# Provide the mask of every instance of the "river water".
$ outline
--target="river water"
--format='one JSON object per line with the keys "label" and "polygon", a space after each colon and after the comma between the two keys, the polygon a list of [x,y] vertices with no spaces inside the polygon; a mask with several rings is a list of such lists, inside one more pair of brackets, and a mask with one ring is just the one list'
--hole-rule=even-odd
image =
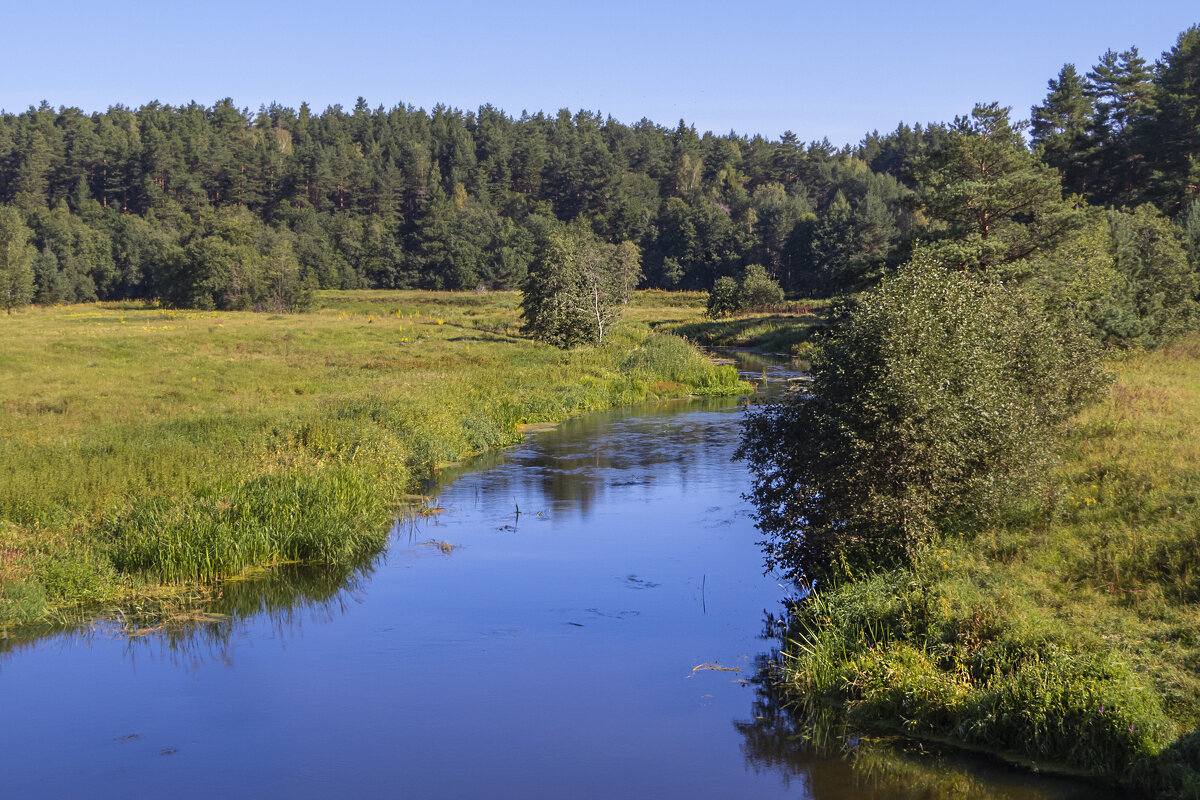
{"label": "river water", "polygon": [[[9,646],[0,659],[0,798],[77,797],[741,798],[975,797],[1029,800],[1080,796],[1079,784],[1033,777],[992,765],[889,748],[858,759],[816,754],[794,739],[794,725],[756,681],[757,667],[772,654],[771,621],[786,590],[762,571],[753,523],[741,494],[749,487],[745,466],[731,460],[744,410],[734,400],[673,402],[577,418],[443,475],[430,505],[444,510],[397,525],[389,551],[357,570],[284,570],[269,579],[231,583],[209,614],[184,624],[133,635],[111,620]],[[786,368],[755,362],[752,373],[786,378]]]}

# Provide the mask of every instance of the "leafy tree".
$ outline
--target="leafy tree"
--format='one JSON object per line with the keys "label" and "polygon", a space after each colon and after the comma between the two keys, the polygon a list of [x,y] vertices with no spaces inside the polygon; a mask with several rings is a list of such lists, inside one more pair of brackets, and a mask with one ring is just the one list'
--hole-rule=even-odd
{"label": "leafy tree", "polygon": [[617,245],[611,257],[612,282],[619,301],[626,306],[632,298],[633,293],[639,283],[644,278],[641,267],[641,254],[639,248],[631,241],[626,240]]}
{"label": "leafy tree", "polygon": [[532,265],[522,288],[522,313],[525,320],[524,331],[539,340],[565,349],[582,343],[603,344],[606,333],[619,316],[622,303],[628,297],[629,271],[638,268],[634,251],[603,242],[583,225],[573,225],[551,232]]}
{"label": "leafy tree", "polygon": [[1159,344],[1165,339],[1196,328],[1200,322],[1200,305],[1196,302],[1200,289],[1200,276],[1189,262],[1181,231],[1148,203],[1131,212],[1113,211],[1108,212],[1113,260],[1116,269],[1128,281],[1127,293],[1145,327],[1144,344],[1151,346]]}
{"label": "leafy tree", "polygon": [[1143,338],[1145,327],[1131,298],[1127,279],[1119,273],[1114,262],[1108,216],[1103,209],[1093,208],[1086,211],[1082,224],[1063,237],[1050,249],[1040,252],[1028,262],[1026,288],[1037,292],[1048,312],[1057,318],[1077,318],[1084,321],[1095,340],[1107,347],[1126,346]]}
{"label": "leafy tree", "polygon": [[716,280],[713,287],[708,296],[706,312],[707,316],[714,319],[731,316],[741,309],[740,298],[740,292],[738,283],[733,277],[723,276]]}
{"label": "leafy tree", "polygon": [[789,195],[782,183],[770,182],[758,186],[753,192],[752,205],[760,247],[761,262],[772,276],[778,279],[784,274],[786,243],[797,223],[812,210],[804,195]]}
{"label": "leafy tree", "polygon": [[231,211],[210,215],[202,226],[194,231],[183,246],[172,283],[172,292],[166,299],[178,305],[209,309],[232,310],[249,310],[261,305],[265,295],[265,289],[262,258],[255,245],[255,232],[252,218],[245,210],[238,212]]}
{"label": "leafy tree", "polygon": [[831,331],[813,360],[813,391],[748,417],[739,454],[748,460],[754,476],[752,495],[769,568],[779,568],[794,577],[821,580],[901,561],[952,524],[993,516],[1002,497],[1037,478],[1060,424],[1103,384],[1094,343],[1077,326],[1049,316],[1033,293],[951,270],[927,251],[835,314]]}
{"label": "leafy tree", "polygon": [[268,309],[278,312],[296,312],[308,310],[312,305],[315,280],[310,276],[305,276],[301,266],[295,256],[290,241],[281,237],[271,245],[265,256],[263,265],[265,294],[263,302]]}
{"label": "leafy tree", "polygon": [[1200,272],[1200,197],[1191,202],[1186,211],[1182,216],[1180,222],[1183,233],[1184,243],[1188,253],[1193,269]]}
{"label": "leafy tree", "polygon": [[820,276],[812,282],[819,284],[821,291],[835,291],[850,283],[850,263],[855,250],[855,233],[853,213],[850,203],[842,191],[838,190],[829,204],[823,217],[817,222],[812,236],[811,251],[812,271]]}
{"label": "leafy tree", "polygon": [[59,262],[53,250],[46,245],[35,257],[33,261],[34,278],[36,289],[34,298],[37,303],[48,305],[69,301],[71,294],[71,290],[59,268]]}
{"label": "leafy tree", "polygon": [[858,290],[872,285],[881,278],[900,236],[896,215],[889,207],[878,181],[872,181],[854,213],[853,221],[856,244],[845,264],[840,280],[843,287],[853,290]]}
{"label": "leafy tree", "polygon": [[763,265],[751,264],[745,269],[739,282],[738,294],[740,308],[759,308],[779,304],[784,300],[784,292],[776,281],[772,280]]}
{"label": "leafy tree", "polygon": [[783,302],[784,292],[777,282],[771,279],[763,265],[751,264],[744,269],[738,280],[726,276],[718,279],[709,294],[707,305],[707,315],[712,318],[726,317],[745,310],[768,307]]}
{"label": "leafy tree", "polygon": [[19,212],[12,207],[0,207],[0,302],[8,314],[12,313],[13,308],[29,304],[34,297],[34,276],[32,264],[36,251],[29,243],[32,232],[25,224]]}

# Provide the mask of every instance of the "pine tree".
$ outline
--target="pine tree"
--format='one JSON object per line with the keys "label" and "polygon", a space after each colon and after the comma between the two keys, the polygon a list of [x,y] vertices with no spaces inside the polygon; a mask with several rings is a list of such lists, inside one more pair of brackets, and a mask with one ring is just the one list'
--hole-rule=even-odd
{"label": "pine tree", "polygon": [[1078,224],[1078,214],[1062,197],[1058,172],[1040,161],[1025,147],[1018,128],[1009,122],[1009,109],[992,104],[976,106],[970,117],[958,117],[947,142],[921,160],[915,171],[921,186],[923,205],[928,216],[941,224],[938,258],[962,268],[989,269],[1018,262],[1049,246]]}
{"label": "pine tree", "polygon": [[1089,148],[1088,129],[1094,108],[1092,100],[1085,94],[1084,84],[1073,64],[1065,64],[1058,77],[1048,82],[1049,92],[1043,104],[1031,110],[1031,139],[1034,145],[1041,148],[1043,160],[1060,171],[1064,187],[1074,193],[1083,193],[1086,189],[1086,155]]}
{"label": "pine tree", "polygon": [[1135,46],[1119,54],[1110,49],[1087,75],[1085,92],[1094,103],[1095,110],[1090,131],[1093,146],[1089,158],[1090,165],[1089,198],[1098,203],[1110,205],[1132,205],[1140,199],[1143,182],[1144,163],[1133,142],[1133,132],[1138,123],[1153,116],[1156,109],[1156,94],[1151,71],[1145,60],[1140,57]]}
{"label": "pine tree", "polygon": [[1165,213],[1174,216],[1187,209],[1190,202],[1200,196],[1200,24],[1181,34],[1175,46],[1164,55],[1159,67],[1157,85],[1158,114],[1138,127],[1138,148],[1149,164],[1150,195]]}

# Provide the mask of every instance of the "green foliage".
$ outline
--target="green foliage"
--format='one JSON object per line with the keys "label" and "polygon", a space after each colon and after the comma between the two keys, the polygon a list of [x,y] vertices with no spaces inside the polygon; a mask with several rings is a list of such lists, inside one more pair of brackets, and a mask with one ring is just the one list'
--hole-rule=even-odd
{"label": "green foliage", "polygon": [[34,295],[33,259],[36,251],[28,242],[31,232],[25,225],[19,212],[14,208],[0,208],[0,303],[10,315],[14,307],[30,304]]}
{"label": "green foliage", "polygon": [[1065,64],[1057,78],[1048,82],[1049,92],[1043,104],[1031,110],[1031,139],[1046,163],[1060,171],[1064,186],[1077,193],[1082,191],[1088,178],[1085,157],[1088,147],[1088,128],[1095,109],[1092,99],[1086,94],[1084,82],[1072,64]]}
{"label": "green foliage", "polygon": [[897,726],[910,735],[963,743],[1043,768],[1051,765],[1121,782],[1133,797],[1193,798],[1200,787],[1200,625],[1200,502],[1200,480],[1194,467],[1200,417],[1200,343],[1194,333],[1154,351],[1127,355],[1114,365],[1118,378],[1107,396],[1079,413],[1039,496],[1018,499],[991,525],[961,528],[921,551],[909,566],[857,575],[857,580],[828,585],[795,607],[783,667],[787,697],[805,710],[838,709],[860,724]]}
{"label": "green foliage", "polygon": [[1142,205],[1132,212],[1110,211],[1108,215],[1113,261],[1116,269],[1126,280],[1130,299],[1144,330],[1141,341],[1148,346],[1158,345],[1166,339],[1196,328],[1200,321],[1200,305],[1196,302],[1200,292],[1200,275],[1189,262],[1180,230],[1150,205]]}
{"label": "green foliage", "polygon": [[1151,70],[1136,48],[1119,53],[1109,48],[1094,68],[1088,72],[1085,91],[1093,102],[1095,110],[1089,129],[1088,149],[1090,196],[1114,205],[1131,205],[1139,201],[1145,190],[1144,158],[1139,152],[1139,131],[1155,114],[1157,107],[1157,90]]}
{"label": "green foliage", "polygon": [[621,363],[621,372],[635,378],[663,380],[693,387],[693,392],[698,395],[727,396],[748,391],[751,387],[740,380],[736,366],[724,365],[714,369],[711,363],[680,337],[665,335],[656,335],[650,337],[643,346],[637,348]]}
{"label": "green foliage", "polygon": [[715,319],[732,316],[740,309],[740,288],[738,282],[733,278],[724,276],[717,279],[708,297],[706,312],[709,317]]}
{"label": "green foliage", "polygon": [[1193,25],[1181,34],[1173,48],[1164,54],[1158,66],[1155,88],[1156,113],[1141,124],[1136,132],[1139,152],[1148,162],[1150,175],[1147,180],[1151,197],[1166,214],[1173,216],[1186,210],[1189,204],[1200,198],[1200,25]]}
{"label": "green foliage", "polygon": [[1125,656],[1104,652],[1037,612],[1015,609],[1002,590],[984,597],[961,585],[943,561],[951,551],[943,548],[908,570],[895,570],[821,592],[794,607],[784,665],[785,684],[804,708],[841,707],[856,723],[898,725],[909,735],[945,738],[1023,760],[1062,765],[1112,779],[1129,779],[1171,739],[1175,731],[1150,680]]}
{"label": "green foliage", "polygon": [[941,224],[939,257],[962,268],[1006,271],[1005,266],[1016,264],[1047,248],[1080,223],[1078,212],[1062,198],[1058,172],[1037,160],[1022,141],[1019,127],[1010,123],[1008,109],[993,105],[977,105],[969,117],[958,117],[944,145],[928,153],[915,167],[927,215]]}
{"label": "green foliage", "polygon": [[619,317],[622,305],[628,300],[640,274],[640,256],[631,242],[616,246],[602,242],[588,230],[580,226],[570,226],[550,233],[529,271],[522,288],[522,314],[525,320],[524,331],[538,340],[563,348],[585,343],[602,345],[610,328]]}
{"label": "green foliage", "polygon": [[[700,135],[686,124],[669,129],[644,120],[631,126],[588,112],[509,116],[489,105],[473,111],[448,108],[334,106],[321,113],[273,105],[250,114],[226,99],[212,105],[117,107],[95,115],[44,104],[20,114],[0,114],[0,204],[16,205],[27,216],[39,253],[37,295],[44,303],[139,298],[216,308],[271,308],[279,298],[264,300],[264,262],[277,238],[290,239],[302,279],[330,289],[512,289],[521,286],[549,222],[585,225],[605,241],[638,248],[650,284],[671,289],[709,287],[715,278],[756,262],[787,287],[816,286],[809,230],[827,204],[813,201],[842,191],[857,211],[872,179],[865,162],[820,143],[805,146],[790,134],[777,141],[734,135]],[[880,196],[890,217],[903,217],[897,182]],[[227,218],[250,216],[252,255]],[[637,284],[637,270],[630,270],[623,296]]]}
{"label": "green foliage", "polygon": [[944,264],[923,253],[878,288],[841,307],[813,360],[813,392],[748,417],[741,453],[749,462],[755,479],[752,493],[769,565],[812,580],[903,561],[952,521],[993,518],[1002,500],[1034,478],[1047,459],[1060,424],[1103,384],[1094,346],[1070,319],[1052,319],[1031,293],[947,271]]}
{"label": "green foliage", "polygon": [[768,275],[764,267],[756,263],[745,267],[738,281],[728,277],[718,278],[709,294],[707,309],[707,315],[714,319],[732,315],[739,312],[764,309],[781,304],[784,299],[784,293],[779,284]]}
{"label": "green foliage", "polygon": [[[353,564],[378,551],[386,541],[387,527],[381,524],[390,510],[387,496],[379,490],[379,474],[346,465],[261,476],[230,487],[218,487],[182,501],[158,497],[134,503],[131,510],[114,515],[103,526],[113,542],[110,558],[118,571],[146,573],[164,582],[209,581],[238,574],[252,566],[294,561],[334,564]],[[66,590],[55,593],[61,597],[80,597],[78,592]]]}
{"label": "green foliage", "polygon": [[761,265],[751,264],[744,270],[739,283],[739,300],[741,309],[759,309],[782,303],[784,299],[784,293],[776,281],[772,279]]}

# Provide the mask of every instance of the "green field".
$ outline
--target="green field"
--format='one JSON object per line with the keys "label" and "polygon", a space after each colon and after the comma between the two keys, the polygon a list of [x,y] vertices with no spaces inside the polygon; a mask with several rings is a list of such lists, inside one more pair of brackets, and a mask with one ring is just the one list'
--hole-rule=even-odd
{"label": "green field", "polygon": [[1107,398],[1075,418],[1064,451],[1042,494],[1008,510],[1004,524],[982,530],[953,531],[908,569],[876,573],[821,592],[817,600],[798,606],[783,676],[793,700],[813,714],[839,708],[853,721],[1002,754],[1021,763],[1115,780],[1145,795],[1200,798],[1200,339],[1194,336],[1151,353],[1134,355],[1112,365],[1117,378]]}
{"label": "green field", "polygon": [[741,313],[729,318],[679,321],[662,325],[662,329],[682,336],[703,346],[746,347],[766,352],[797,356],[804,356],[810,350],[812,337],[824,326],[824,316],[830,304],[828,299],[795,301],[787,312],[769,313]]}
{"label": "green field", "polygon": [[604,348],[561,351],[521,337],[518,293],[321,292],[315,312],[296,315],[184,311],[137,303],[111,303],[45,308],[0,317],[0,543],[0,633],[26,622],[53,620],[82,608],[133,607],[174,587],[200,587],[256,566],[299,561],[349,563],[379,550],[399,510],[440,467],[475,453],[521,440],[522,425],[561,419],[570,414],[689,394],[732,394],[747,390],[731,367],[716,367],[678,337],[651,332],[650,323],[685,323],[701,318],[702,295],[639,294]]}

